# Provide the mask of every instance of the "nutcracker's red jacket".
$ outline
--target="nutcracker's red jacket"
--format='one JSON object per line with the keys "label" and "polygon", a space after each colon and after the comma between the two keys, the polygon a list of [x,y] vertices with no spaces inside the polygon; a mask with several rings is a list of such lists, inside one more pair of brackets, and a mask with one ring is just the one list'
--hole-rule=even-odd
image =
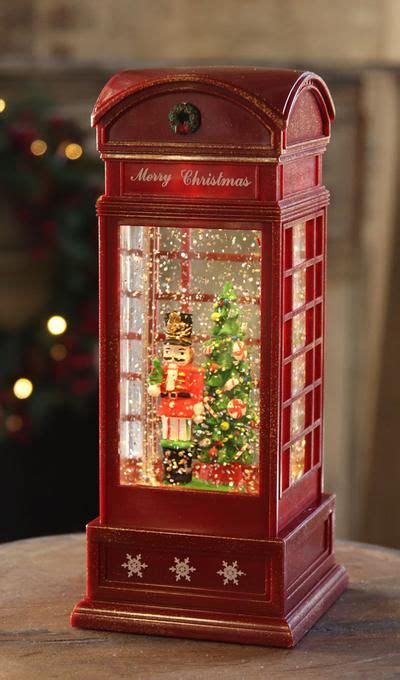
{"label": "nutcracker's red jacket", "polygon": [[178,365],[178,375],[173,390],[167,391],[166,384],[168,364],[163,366],[163,378],[160,386],[161,390],[161,396],[159,410],[159,415],[172,417],[193,418],[194,414],[193,409],[194,405],[202,402],[203,398],[204,384],[204,370],[192,364],[181,366]]}

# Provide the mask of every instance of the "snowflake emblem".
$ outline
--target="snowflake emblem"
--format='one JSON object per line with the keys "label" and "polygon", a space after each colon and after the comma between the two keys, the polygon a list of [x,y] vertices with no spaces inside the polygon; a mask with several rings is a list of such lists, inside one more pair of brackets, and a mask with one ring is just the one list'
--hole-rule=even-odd
{"label": "snowflake emblem", "polygon": [[190,565],[189,557],[184,558],[186,559],[181,560],[175,556],[174,560],[175,564],[169,568],[170,571],[175,573],[176,582],[177,580],[178,582],[181,578],[187,581],[191,581],[190,573],[196,571],[196,568]]}
{"label": "snowflake emblem", "polygon": [[226,561],[222,561],[223,569],[221,569],[216,573],[224,578],[223,584],[226,585],[231,582],[236,585],[238,585],[238,577],[242,576],[246,576],[246,573],[241,570],[238,565],[238,561],[234,561],[232,564],[228,564]]}
{"label": "snowflake emblem", "polygon": [[142,571],[148,567],[147,563],[142,562],[142,558],[141,554],[137,554],[136,557],[132,557],[130,554],[126,554],[126,560],[121,566],[128,570],[128,578],[129,578],[135,575],[142,579],[142,575],[143,577]]}

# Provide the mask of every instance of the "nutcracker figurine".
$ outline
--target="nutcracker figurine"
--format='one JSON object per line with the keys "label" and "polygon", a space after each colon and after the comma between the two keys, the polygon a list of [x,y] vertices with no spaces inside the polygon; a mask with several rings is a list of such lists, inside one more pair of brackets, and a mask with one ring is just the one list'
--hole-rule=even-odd
{"label": "nutcracker figurine", "polygon": [[193,350],[191,345],[192,325],[192,318],[190,314],[173,311],[165,316],[166,326],[166,338],[163,349],[163,366],[156,358],[153,363],[153,369],[149,377],[148,394],[153,397],[160,397],[159,413],[161,420],[162,446],[165,481],[171,484],[188,484],[192,479],[192,421],[198,423],[202,421],[203,407],[202,401],[204,384],[203,370],[193,365]]}

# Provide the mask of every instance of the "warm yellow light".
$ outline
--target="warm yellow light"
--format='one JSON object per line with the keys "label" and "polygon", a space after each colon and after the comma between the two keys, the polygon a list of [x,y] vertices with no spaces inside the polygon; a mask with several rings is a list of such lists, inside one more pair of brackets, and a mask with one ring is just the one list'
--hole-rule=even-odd
{"label": "warm yellow light", "polygon": [[70,160],[74,160],[78,159],[82,156],[83,152],[83,150],[82,146],[76,143],[68,143],[65,147],[64,152],[66,157]]}
{"label": "warm yellow light", "polygon": [[61,343],[57,343],[52,346],[50,350],[50,354],[52,358],[56,361],[61,361],[65,358],[67,354],[67,350],[65,346]]}
{"label": "warm yellow light", "polygon": [[29,379],[25,378],[20,378],[14,383],[13,390],[15,396],[19,399],[26,399],[32,395],[33,389],[33,384]]}
{"label": "warm yellow light", "polygon": [[6,101],[4,99],[0,98],[0,113],[4,112],[6,108]]}
{"label": "warm yellow light", "polygon": [[47,322],[47,328],[49,332],[53,335],[60,335],[64,333],[67,327],[67,322],[62,316],[56,315],[49,318]]}
{"label": "warm yellow light", "polygon": [[36,156],[40,156],[46,153],[47,149],[47,144],[44,140],[40,139],[35,139],[31,144],[30,149],[32,154]]}

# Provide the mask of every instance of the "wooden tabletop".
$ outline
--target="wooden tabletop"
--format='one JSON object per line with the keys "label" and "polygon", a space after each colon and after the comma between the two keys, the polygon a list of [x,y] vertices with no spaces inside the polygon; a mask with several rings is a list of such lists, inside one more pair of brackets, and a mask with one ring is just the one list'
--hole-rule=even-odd
{"label": "wooden tabletop", "polygon": [[0,545],[0,680],[7,680],[108,680],[168,678],[198,680],[205,675],[207,679],[251,680],[262,678],[270,680],[291,679],[359,678],[365,680],[400,678],[400,552],[377,547],[352,543],[338,543],[338,559],[347,567],[350,577],[350,588],[293,651],[289,650],[113,633],[74,629],[69,626],[69,616],[73,606],[84,593],[85,553],[84,535],[66,535],[26,540]]}

